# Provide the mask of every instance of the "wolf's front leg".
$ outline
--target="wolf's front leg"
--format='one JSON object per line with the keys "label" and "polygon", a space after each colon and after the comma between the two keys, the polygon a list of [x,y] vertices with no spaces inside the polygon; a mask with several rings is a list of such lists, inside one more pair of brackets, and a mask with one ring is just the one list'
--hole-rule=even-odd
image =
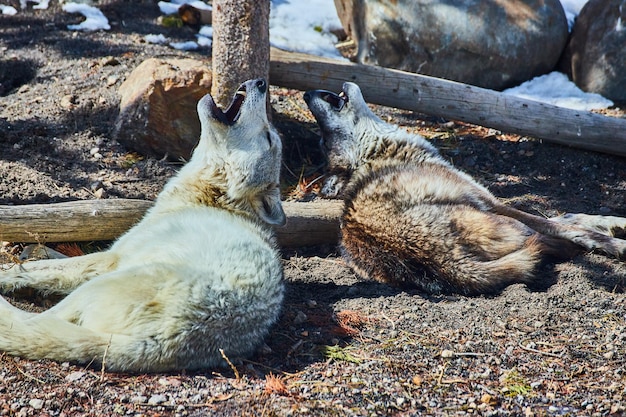
{"label": "wolf's front leg", "polygon": [[0,291],[5,292],[14,290],[24,287],[29,287],[44,292],[51,292],[66,294],[72,291],[84,282],[94,277],[115,269],[118,262],[118,256],[112,252],[106,251],[71,258],[42,260],[11,264],[0,264]]}

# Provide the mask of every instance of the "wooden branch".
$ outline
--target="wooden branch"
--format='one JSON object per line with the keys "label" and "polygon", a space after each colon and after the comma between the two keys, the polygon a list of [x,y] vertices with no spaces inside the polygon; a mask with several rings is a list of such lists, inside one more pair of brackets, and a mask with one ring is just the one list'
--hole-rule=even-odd
{"label": "wooden branch", "polygon": [[[153,203],[149,201],[129,199],[104,199],[79,201],[49,204],[41,204],[10,206],[0,206],[0,241],[19,242],[39,242],[43,243],[114,240],[139,221]],[[312,203],[283,202],[283,206],[288,217],[286,226],[275,228],[279,245],[288,248],[324,244],[332,244],[338,242],[339,230],[339,219],[343,206],[341,201],[317,201]]]}
{"label": "wooden branch", "polygon": [[497,129],[506,132],[529,136],[574,147],[617,155],[626,156],[626,120],[583,111],[572,110],[504,94],[499,92],[447,80],[374,66],[363,65],[298,53],[292,53],[272,48],[271,53],[270,72],[271,84],[300,90],[323,89],[339,92],[344,81],[351,81],[360,85],[367,102],[410,110]]}

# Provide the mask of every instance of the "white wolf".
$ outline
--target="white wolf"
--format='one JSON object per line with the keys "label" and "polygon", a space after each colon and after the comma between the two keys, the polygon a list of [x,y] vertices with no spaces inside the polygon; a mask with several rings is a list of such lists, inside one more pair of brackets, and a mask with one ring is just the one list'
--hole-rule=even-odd
{"label": "white wolf", "polygon": [[540,218],[505,205],[468,175],[456,169],[440,156],[437,150],[422,137],[382,121],[368,107],[358,86],[352,83],[345,83],[341,94],[320,90],[306,92],[304,98],[321,128],[323,146],[328,158],[328,175],[321,192],[327,196],[344,198],[345,206],[341,222],[342,251],[349,264],[362,277],[391,283],[414,285],[428,292],[450,291],[465,294],[474,294],[498,291],[508,284],[519,282],[528,283],[536,279],[534,271],[544,254],[569,257],[581,250],[598,250],[619,257],[626,256],[626,241],[613,237],[613,232],[626,229],[626,218],[570,214],[550,219]]}
{"label": "white wolf", "polygon": [[107,371],[154,372],[211,367],[224,364],[220,349],[228,357],[241,357],[253,353],[279,315],[283,298],[282,267],[270,224],[279,225],[285,222],[278,186],[282,147],[280,138],[266,117],[267,83],[260,79],[243,83],[224,113],[208,94],[198,102],[198,111],[202,127],[200,140],[189,162],[167,184],[141,222],[122,236],[106,251],[73,258],[29,262],[0,270],[0,288],[5,291],[27,286],[41,291],[68,294],[57,305],[39,314],[26,312],[16,308],[0,296],[0,351],[32,359],[49,359],[99,365],[104,361]]}

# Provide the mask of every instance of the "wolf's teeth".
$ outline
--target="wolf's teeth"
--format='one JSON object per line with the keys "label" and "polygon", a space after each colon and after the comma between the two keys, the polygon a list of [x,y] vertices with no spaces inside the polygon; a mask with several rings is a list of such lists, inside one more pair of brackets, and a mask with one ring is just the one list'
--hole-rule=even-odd
{"label": "wolf's teeth", "polygon": [[244,97],[244,99],[247,95],[245,90],[240,90],[236,92],[236,95],[240,95]]}
{"label": "wolf's teeth", "polygon": [[346,97],[346,95],[344,91],[342,91],[337,95],[342,98]]}

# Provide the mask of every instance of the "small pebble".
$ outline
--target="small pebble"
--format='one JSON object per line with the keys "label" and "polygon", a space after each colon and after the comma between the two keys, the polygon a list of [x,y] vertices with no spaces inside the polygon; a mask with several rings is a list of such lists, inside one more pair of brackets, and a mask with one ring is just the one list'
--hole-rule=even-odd
{"label": "small pebble", "polygon": [[76,371],[69,374],[65,377],[65,380],[69,382],[74,382],[79,380],[83,378],[85,374],[85,372],[80,371]]}
{"label": "small pebble", "polygon": [[33,408],[37,410],[39,410],[43,408],[44,402],[42,399],[32,399],[29,401],[29,405]]}
{"label": "small pebble", "polygon": [[153,405],[157,405],[163,403],[167,401],[167,397],[165,395],[161,394],[154,394],[156,395],[152,395],[148,401],[148,404]]}
{"label": "small pebble", "polygon": [[293,323],[297,325],[300,324],[302,324],[306,322],[308,318],[306,314],[304,312],[300,311],[298,311],[295,318],[294,317]]}
{"label": "small pebble", "polygon": [[440,356],[443,358],[451,358],[455,357],[455,352],[450,350],[445,349],[441,352]]}

